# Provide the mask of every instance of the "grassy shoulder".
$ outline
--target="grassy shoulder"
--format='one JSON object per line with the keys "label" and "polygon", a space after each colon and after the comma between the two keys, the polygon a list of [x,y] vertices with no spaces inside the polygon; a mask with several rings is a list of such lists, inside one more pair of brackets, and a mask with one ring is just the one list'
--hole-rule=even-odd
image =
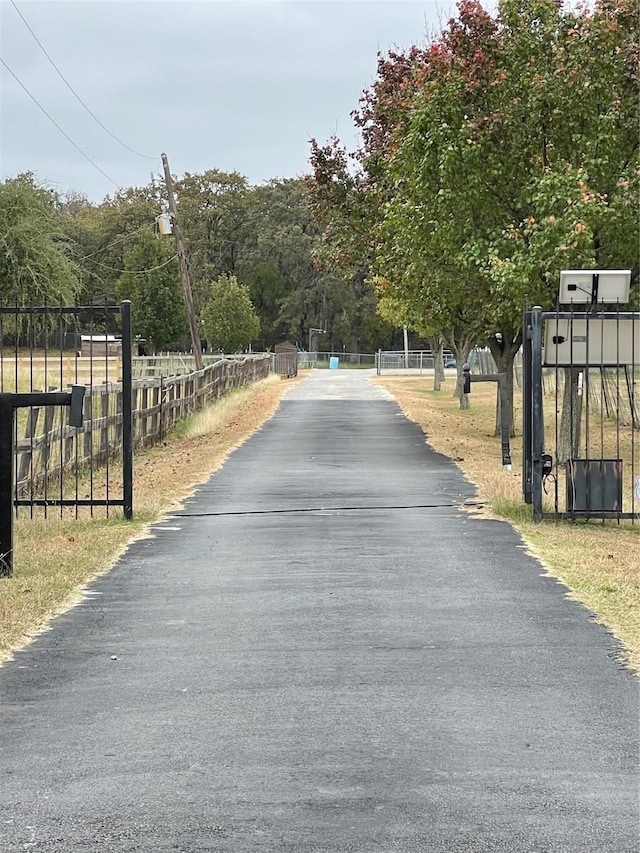
{"label": "grassy shoulder", "polygon": [[[176,507],[221,466],[230,453],[259,428],[276,411],[283,393],[293,380],[282,381],[275,375],[254,385],[235,391],[183,423],[163,444],[136,454],[134,462],[134,519],[128,522],[116,512],[110,518],[68,519],[50,514],[49,518],[18,519],[15,526],[14,577],[0,580],[0,662],[47,627],[52,617],[81,600],[83,587],[92,577],[109,570],[130,542],[145,535],[149,525]],[[111,476],[116,483],[119,472],[112,467]]]}
{"label": "grassy shoulder", "polygon": [[[440,392],[430,391],[430,377],[383,377],[375,379],[393,394],[408,417],[422,427],[430,446],[454,460],[477,489],[479,501],[484,503],[483,514],[507,520],[521,533],[530,550],[544,565],[549,573],[568,586],[572,597],[580,601],[596,614],[597,619],[611,630],[627,649],[626,658],[629,664],[640,672],[640,526],[593,523],[545,522],[539,525],[532,522],[531,510],[522,500],[520,463],[522,451],[521,436],[512,440],[513,472],[502,471],[500,440],[494,436],[495,406],[496,393],[494,386],[476,386],[473,390],[471,410],[461,411],[457,400],[452,399],[452,384]],[[516,403],[516,424],[520,414]]]}

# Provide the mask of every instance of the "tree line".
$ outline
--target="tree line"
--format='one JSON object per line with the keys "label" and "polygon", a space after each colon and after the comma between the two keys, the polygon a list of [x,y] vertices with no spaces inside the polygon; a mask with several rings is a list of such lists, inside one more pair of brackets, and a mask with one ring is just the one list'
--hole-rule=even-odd
{"label": "tree line", "polygon": [[417,330],[438,345],[444,340],[462,366],[474,344],[489,346],[499,369],[509,375],[511,395],[513,359],[521,344],[522,311],[526,303],[549,309],[556,303],[560,269],[633,268],[636,287],[640,246],[639,187],[639,0],[596,0],[594,7],[562,5],[558,0],[500,0],[494,15],[475,0],[463,0],[444,30],[423,44],[379,56],[376,78],[352,114],[361,136],[361,146],[351,152],[335,137],[323,144],[312,140],[309,188],[312,210],[325,234],[321,258],[326,269],[349,269],[353,278],[370,281],[378,297],[380,314],[395,324]]}
{"label": "tree line", "polygon": [[[324,238],[310,208],[303,179],[274,180],[260,186],[251,186],[242,175],[211,169],[199,174],[185,174],[174,182],[178,211],[187,251],[195,306],[203,337],[212,348],[232,353],[253,344],[253,349],[267,350],[285,338],[305,347],[312,327],[327,330],[311,339],[315,348],[368,352],[393,345],[394,325],[378,317],[375,294],[366,286],[345,287],[342,271],[321,269],[314,257]],[[6,305],[111,304],[131,298],[135,334],[142,339],[148,352],[189,347],[189,334],[173,237],[160,237],[156,221],[164,206],[164,184],[155,180],[142,187],[123,188],[97,205],[78,192],[57,193],[27,173],[0,182],[0,302]]]}

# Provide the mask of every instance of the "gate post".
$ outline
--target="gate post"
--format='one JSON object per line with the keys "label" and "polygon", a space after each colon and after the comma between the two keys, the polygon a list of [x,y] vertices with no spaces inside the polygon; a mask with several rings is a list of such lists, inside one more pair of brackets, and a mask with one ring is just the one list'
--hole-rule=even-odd
{"label": "gate post", "polygon": [[524,314],[522,339],[523,343],[523,446],[522,471],[522,486],[524,502],[528,504],[532,504],[532,431],[531,427],[532,417],[531,351],[531,312],[527,310]]}
{"label": "gate post", "polygon": [[14,515],[13,506],[13,471],[14,467],[13,452],[13,427],[14,421],[13,408],[6,395],[0,394],[0,577],[12,577],[12,552]]}
{"label": "gate post", "polygon": [[540,306],[536,306],[531,313],[531,383],[532,415],[531,426],[532,492],[533,514],[534,521],[539,522],[543,519],[542,500],[542,457],[544,445],[543,399],[542,386],[542,310]]}
{"label": "gate post", "polygon": [[121,303],[122,337],[122,391],[123,443],[123,511],[125,519],[131,519],[133,515],[133,446],[132,423],[132,340],[131,317],[131,303],[128,299]]}

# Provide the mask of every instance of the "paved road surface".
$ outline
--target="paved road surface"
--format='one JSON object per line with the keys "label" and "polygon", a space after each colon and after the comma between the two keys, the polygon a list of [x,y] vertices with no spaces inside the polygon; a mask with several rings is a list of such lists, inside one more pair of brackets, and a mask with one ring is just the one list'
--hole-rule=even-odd
{"label": "paved road surface", "polygon": [[153,539],[136,542],[109,575],[94,582],[88,600],[56,621],[53,629],[0,670],[0,850],[4,853],[231,851],[235,853],[490,853],[630,853],[639,849],[638,681],[615,661],[616,643],[526,553],[508,525],[471,518],[458,505],[473,493],[452,463],[431,451],[386,393],[369,385],[363,372],[314,372],[288,395],[274,418],[242,447],[179,514],[156,527]]}

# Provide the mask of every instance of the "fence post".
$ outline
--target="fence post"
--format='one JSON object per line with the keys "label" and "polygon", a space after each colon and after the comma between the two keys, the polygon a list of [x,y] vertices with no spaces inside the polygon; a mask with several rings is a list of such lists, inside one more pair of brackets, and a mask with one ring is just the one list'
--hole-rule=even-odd
{"label": "fence post", "polygon": [[40,412],[40,408],[30,408],[24,436],[25,442],[29,441],[30,445],[28,449],[26,448],[21,452],[20,464],[18,472],[18,485],[28,478],[30,468],[33,471],[33,456],[34,452],[33,439],[37,434],[37,425]]}

